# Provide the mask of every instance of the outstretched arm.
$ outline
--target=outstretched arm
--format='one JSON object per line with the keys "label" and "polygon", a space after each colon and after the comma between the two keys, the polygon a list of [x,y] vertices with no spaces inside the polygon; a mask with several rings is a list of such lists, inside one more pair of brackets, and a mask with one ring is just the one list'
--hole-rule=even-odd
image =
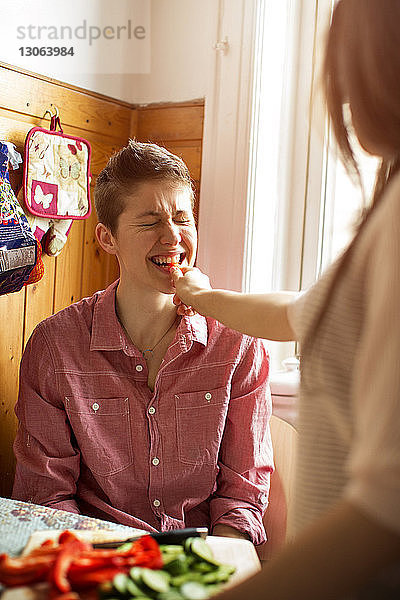
{"label": "outstretched arm", "polygon": [[191,306],[201,314],[209,316],[221,322],[231,328],[252,336],[278,341],[291,341],[296,339],[288,319],[287,308],[297,295],[295,292],[282,292],[263,294],[244,294],[230,291],[211,288],[208,277],[196,268],[189,268],[185,269],[173,268],[171,274],[179,299],[186,304]]}

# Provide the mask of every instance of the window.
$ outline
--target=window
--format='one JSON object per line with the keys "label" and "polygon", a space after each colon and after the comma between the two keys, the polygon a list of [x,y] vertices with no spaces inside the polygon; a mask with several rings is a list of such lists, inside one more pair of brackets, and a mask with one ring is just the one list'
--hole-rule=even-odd
{"label": "window", "polygon": [[356,150],[356,159],[360,169],[363,188],[360,187],[360,182],[355,182],[350,178],[337,154],[336,148],[329,148],[329,142],[325,141],[327,147],[326,184],[321,191],[321,227],[319,237],[320,248],[318,274],[322,272],[339,254],[348,244],[352,238],[362,209],[365,203],[364,198],[368,201],[372,194],[375,180],[376,171],[378,167],[378,159],[367,154],[354,142]]}

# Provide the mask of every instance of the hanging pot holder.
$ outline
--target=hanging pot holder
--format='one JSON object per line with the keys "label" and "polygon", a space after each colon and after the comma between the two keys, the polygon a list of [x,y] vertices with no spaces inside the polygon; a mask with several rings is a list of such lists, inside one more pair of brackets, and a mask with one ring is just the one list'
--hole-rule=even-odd
{"label": "hanging pot holder", "polygon": [[[91,213],[90,194],[90,164],[91,150],[89,142],[82,138],[64,134],[61,125],[59,117],[52,117],[50,130],[39,127],[32,128],[28,133],[25,144],[24,181],[24,197],[27,208],[31,214],[40,217],[55,219],[86,219]],[[57,124],[61,130],[56,131]]]}

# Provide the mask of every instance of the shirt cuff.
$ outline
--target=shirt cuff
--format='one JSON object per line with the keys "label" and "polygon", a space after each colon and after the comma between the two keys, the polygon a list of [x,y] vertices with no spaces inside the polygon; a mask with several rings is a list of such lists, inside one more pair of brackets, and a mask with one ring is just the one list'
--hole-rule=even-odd
{"label": "shirt cuff", "polygon": [[238,504],[237,502],[225,499],[214,499],[213,503],[218,502],[219,506],[211,506],[211,531],[216,525],[223,524],[232,527],[238,531],[247,534],[254,545],[258,545],[263,543],[267,540],[262,518],[262,513],[255,507],[249,504],[243,503]]}

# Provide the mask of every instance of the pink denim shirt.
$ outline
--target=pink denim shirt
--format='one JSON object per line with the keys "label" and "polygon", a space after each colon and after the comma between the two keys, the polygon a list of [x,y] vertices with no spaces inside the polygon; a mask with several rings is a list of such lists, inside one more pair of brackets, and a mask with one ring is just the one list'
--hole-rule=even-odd
{"label": "pink denim shirt", "polygon": [[247,534],[256,545],[265,540],[262,517],[268,503],[269,484],[273,463],[269,423],[271,405],[268,381],[269,365],[262,342],[233,331],[214,320],[197,315],[182,318],[173,341],[167,351],[156,379],[154,393],[147,386],[147,367],[143,356],[126,335],[115,312],[116,282],[105,290],[70,306],[39,324],[27,344],[21,364],[20,391],[16,411],[20,424],[14,446],[17,464],[13,494],[14,498],[93,516],[152,531],[193,526],[208,526],[211,530],[217,523],[229,525]]}

